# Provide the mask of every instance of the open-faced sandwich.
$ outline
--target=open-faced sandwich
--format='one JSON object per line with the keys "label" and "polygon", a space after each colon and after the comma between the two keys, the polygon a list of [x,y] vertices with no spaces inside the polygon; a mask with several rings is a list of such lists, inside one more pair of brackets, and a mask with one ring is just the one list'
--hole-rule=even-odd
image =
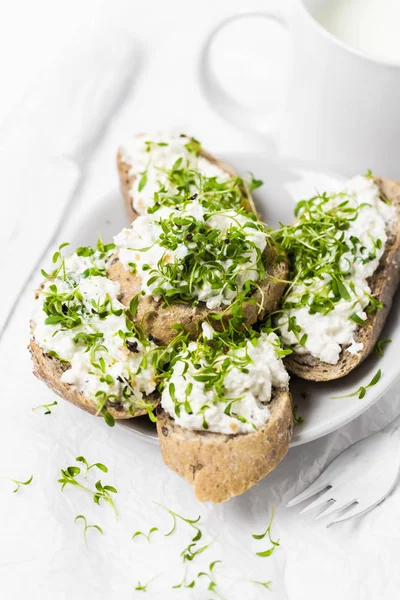
{"label": "open-faced sandwich", "polygon": [[287,281],[288,267],[285,253],[278,249],[267,227],[257,220],[250,195],[255,179],[247,183],[226,166],[202,151],[199,142],[186,136],[160,135],[136,136],[119,155],[124,157],[123,165],[132,165],[128,194],[124,177],[122,183],[125,197],[129,196],[136,215],[131,227],[115,237],[118,259],[109,269],[109,276],[121,282],[123,295],[122,302],[129,304],[135,294],[138,298],[137,319],[148,334],[160,344],[168,344],[176,333],[175,326],[180,325],[195,338],[200,333],[199,324],[206,319],[213,321],[213,326],[219,328],[239,310],[245,323],[250,325],[276,309]]}
{"label": "open-faced sandwich", "polygon": [[266,227],[242,208],[223,208],[217,206],[217,200],[199,192],[197,198],[185,199],[176,207],[164,206],[149,214],[138,217],[129,229],[125,229],[115,237],[118,259],[109,269],[109,277],[121,281],[122,302],[129,305],[133,296],[137,295],[138,308],[136,317],[147,333],[160,344],[168,344],[176,334],[176,324],[195,337],[200,333],[199,324],[207,318],[218,328],[240,311],[244,322],[250,325],[263,318],[266,313],[275,310],[285,287],[288,270],[286,256],[279,252]]}
{"label": "open-faced sandwich", "polygon": [[281,357],[283,353],[278,336],[271,332],[248,330],[246,334],[236,334],[234,326],[223,333],[217,332],[203,322],[202,332],[197,341],[179,341],[178,350],[174,351],[163,377],[161,404],[157,413],[157,428],[161,449],[165,463],[194,486],[196,497],[201,501],[221,502],[244,492],[275,468],[287,452],[293,431],[291,399],[288,389],[289,378]]}
{"label": "open-faced sandwich", "polygon": [[30,349],[34,364],[34,373],[59,395],[92,414],[103,415],[109,425],[113,424],[115,419],[124,419],[152,412],[158,400],[155,364],[159,350],[141,331],[133,321],[130,313],[120,301],[120,284],[107,278],[107,270],[114,257],[114,244],[104,245],[100,239],[96,248],[82,247],[67,258],[62,257],[62,246],[53,258],[54,270],[50,273],[42,272],[46,279],[36,294],[36,304],[31,323],[31,336]]}
{"label": "open-faced sandwich", "polygon": [[294,225],[282,227],[273,236],[288,252],[291,263],[291,284],[287,289],[276,319],[277,331],[284,344],[294,350],[284,361],[290,371],[303,378],[316,381],[329,381],[346,375],[366,358],[373,348],[381,332],[399,282],[400,268],[400,184],[391,180],[379,179],[368,175],[352,178],[339,193],[317,195],[309,200],[299,202],[296,211],[297,220]]}
{"label": "open-faced sandwich", "polygon": [[252,179],[248,187],[232,168],[203,149],[199,141],[192,137],[182,134],[160,133],[140,134],[131,138],[119,149],[117,160],[121,189],[130,222],[140,215],[147,214],[148,209],[159,203],[163,205],[175,205],[193,195],[201,188],[206,194],[209,192],[219,197],[219,207],[242,207],[249,211],[256,212],[250,193],[253,186],[257,186],[258,182]]}

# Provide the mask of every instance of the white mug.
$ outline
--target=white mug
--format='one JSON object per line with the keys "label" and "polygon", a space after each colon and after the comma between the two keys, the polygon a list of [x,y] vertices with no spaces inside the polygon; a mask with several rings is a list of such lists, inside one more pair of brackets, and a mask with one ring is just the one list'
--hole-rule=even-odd
{"label": "white mug", "polygon": [[[364,173],[370,168],[374,174],[400,179],[400,63],[374,57],[353,48],[330,33],[316,20],[316,14],[326,0],[299,0],[297,10],[289,21],[281,15],[271,12],[234,15],[221,23],[210,33],[203,48],[200,64],[200,75],[205,93],[212,106],[226,118],[243,128],[276,135],[277,151],[282,155],[318,162],[347,174]],[[271,115],[242,106],[225,92],[210,69],[210,46],[221,30],[230,23],[250,16],[269,19],[288,29],[292,40],[293,48],[293,65],[287,101],[280,115]],[[279,124],[277,135],[273,130]]]}

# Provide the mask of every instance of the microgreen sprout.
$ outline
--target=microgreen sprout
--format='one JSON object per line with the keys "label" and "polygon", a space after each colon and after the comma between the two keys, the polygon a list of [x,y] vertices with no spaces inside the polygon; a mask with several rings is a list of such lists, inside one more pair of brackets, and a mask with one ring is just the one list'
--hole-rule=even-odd
{"label": "microgreen sprout", "polygon": [[150,582],[143,584],[139,581],[138,582],[135,588],[136,591],[140,591],[147,592],[147,588]]}
{"label": "microgreen sprout", "polygon": [[381,377],[382,373],[381,369],[380,368],[371,380],[366,386],[361,386],[354,392],[350,394],[341,396],[333,396],[332,399],[340,399],[358,396],[359,400],[360,399],[364,398],[367,392],[367,390],[377,384]]}
{"label": "microgreen sprout", "polygon": [[202,537],[202,533],[197,524],[200,520],[200,516],[196,519],[192,519],[186,518],[158,503],[154,503],[168,512],[173,517],[173,525],[171,530],[164,534],[166,537],[172,535],[176,529],[177,525],[177,519],[179,519],[186,523],[196,531],[196,532],[188,546],[181,552],[181,555],[183,562],[195,560],[194,558],[205,551],[210,545],[210,543],[200,547],[197,547],[197,542],[199,542]]}
{"label": "microgreen sprout", "polygon": [[90,529],[94,529],[98,531],[98,532],[102,534],[104,533],[101,527],[97,525],[88,525],[86,517],[83,515],[79,515],[75,518],[74,523],[76,523],[80,520],[82,520],[84,524],[84,528],[83,533],[85,544],[87,547],[87,531]]}
{"label": "microgreen sprout", "polygon": [[201,517],[200,514],[196,519],[192,519],[186,518],[182,516],[161,504],[156,502],[153,503],[165,510],[172,516],[173,520],[173,525],[170,531],[163,535],[167,536],[166,537],[171,535],[175,532],[177,525],[177,518],[183,521],[189,525],[196,530],[196,534],[192,541],[195,542],[201,539],[202,533],[196,524],[200,521]]}
{"label": "microgreen sprout", "polygon": [[383,357],[384,355],[384,350],[385,346],[391,343],[393,341],[390,339],[381,339],[375,344],[374,349],[375,353],[380,357]]}
{"label": "microgreen sprout", "polygon": [[51,407],[55,406],[58,404],[57,401],[52,402],[54,403],[39,405],[37,406],[32,408],[32,411],[35,411],[39,409],[45,409],[45,410],[44,414],[46,415],[51,414]]}
{"label": "microgreen sprout", "polygon": [[31,476],[28,480],[24,481],[20,481],[15,479],[11,479],[9,480],[16,484],[17,487],[13,490],[14,493],[18,492],[21,486],[21,485],[25,486],[29,485],[32,481],[33,479],[33,475],[31,475]]}
{"label": "microgreen sprout", "polygon": [[266,582],[259,581],[255,580],[249,580],[249,582],[263,587],[266,589],[270,590],[270,587],[272,582],[271,580]]}
{"label": "microgreen sprout", "polygon": [[81,462],[85,464],[86,470],[84,478],[86,479],[89,472],[92,468],[96,468],[100,470],[105,473],[107,473],[108,469],[104,464],[100,463],[94,463],[90,465],[86,459],[82,456],[78,456],[76,459],[77,462]]}
{"label": "microgreen sprout", "polygon": [[93,496],[93,501],[100,506],[100,500],[102,500],[110,505],[118,519],[118,513],[111,494],[116,494],[117,490],[115,487],[108,485],[103,486],[100,480],[95,483],[95,491],[83,485],[76,479],[81,473],[80,467],[76,466],[70,466],[65,469],[61,469],[61,474],[62,476],[58,481],[61,485],[62,492],[66,486],[69,485],[75,486],[87,492]]}
{"label": "microgreen sprout", "polygon": [[271,556],[274,551],[276,547],[280,545],[280,540],[273,540],[271,536],[271,530],[272,524],[274,517],[274,508],[272,508],[270,520],[265,532],[261,534],[253,534],[252,537],[257,540],[263,540],[267,535],[269,542],[273,545],[268,549],[264,551],[258,552],[257,551],[256,555],[262,557],[267,557]]}
{"label": "microgreen sprout", "polygon": [[132,540],[136,538],[137,537],[142,536],[146,539],[149,544],[150,542],[150,540],[151,534],[159,530],[158,529],[157,527],[151,527],[147,535],[145,533],[141,531],[137,531],[133,534],[132,539]]}
{"label": "microgreen sprout", "polygon": [[250,191],[257,189],[263,185],[263,181],[255,178],[253,173],[250,173],[251,178],[249,183],[249,187]]}
{"label": "microgreen sprout", "polygon": [[183,562],[188,561],[193,561],[195,557],[207,550],[211,544],[211,543],[205,545],[200,547],[201,548],[197,548],[197,543],[192,541],[181,553],[181,556],[183,560]]}
{"label": "microgreen sprout", "polygon": [[295,424],[299,425],[304,423],[304,419],[302,416],[298,415],[297,416],[297,411],[298,407],[297,404],[293,404],[292,409],[293,417]]}
{"label": "microgreen sprout", "polygon": [[195,587],[195,580],[193,580],[189,582],[187,580],[187,570],[186,568],[183,580],[179,584],[172,586],[172,589],[188,588],[192,588]]}
{"label": "microgreen sprout", "polygon": [[209,583],[207,590],[213,593],[219,598],[223,600],[223,598],[219,593],[216,588],[217,588],[217,584],[214,573],[213,572],[214,568],[217,564],[222,562],[220,560],[216,560],[216,561],[211,562],[208,569],[208,572],[200,572],[197,577],[199,578],[204,577],[208,578],[209,582]]}

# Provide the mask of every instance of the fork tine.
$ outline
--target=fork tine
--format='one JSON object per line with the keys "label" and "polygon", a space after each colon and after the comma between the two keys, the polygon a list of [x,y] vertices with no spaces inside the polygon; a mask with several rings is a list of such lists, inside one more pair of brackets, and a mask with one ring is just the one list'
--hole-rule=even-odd
{"label": "fork tine", "polygon": [[347,511],[343,516],[327,524],[327,527],[330,527],[344,521],[351,519],[360,515],[366,512],[372,508],[374,507],[372,506],[366,509],[360,505],[358,501],[353,501],[352,506],[354,507],[352,509]]}
{"label": "fork tine", "polygon": [[323,494],[300,511],[299,514],[300,515],[307,513],[314,509],[324,505],[326,503],[334,500],[332,497],[331,488],[329,488]]}
{"label": "fork tine", "polygon": [[321,492],[327,488],[327,487],[332,488],[328,484],[320,482],[318,485],[318,479],[307,488],[287,503],[286,506],[288,508],[292,507],[304,501]]}
{"label": "fork tine", "polygon": [[315,521],[323,517],[325,517],[339,511],[344,510],[354,504],[357,501],[354,499],[349,502],[343,501],[345,502],[341,502],[333,501],[331,505],[329,506],[315,517]]}

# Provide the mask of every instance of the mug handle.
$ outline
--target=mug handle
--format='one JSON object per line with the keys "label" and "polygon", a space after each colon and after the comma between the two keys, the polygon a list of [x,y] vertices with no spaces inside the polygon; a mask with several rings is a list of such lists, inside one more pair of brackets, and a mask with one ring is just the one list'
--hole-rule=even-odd
{"label": "mug handle", "polygon": [[200,83],[205,97],[209,103],[222,117],[240,128],[258,135],[270,135],[275,137],[282,121],[283,111],[272,111],[268,112],[245,106],[236,101],[233,97],[224,90],[210,68],[210,48],[212,43],[222,29],[233,22],[248,18],[262,18],[273,22],[285,29],[289,30],[289,24],[284,16],[273,12],[253,12],[233,15],[223,20],[213,28],[204,41],[200,54],[199,69]]}

